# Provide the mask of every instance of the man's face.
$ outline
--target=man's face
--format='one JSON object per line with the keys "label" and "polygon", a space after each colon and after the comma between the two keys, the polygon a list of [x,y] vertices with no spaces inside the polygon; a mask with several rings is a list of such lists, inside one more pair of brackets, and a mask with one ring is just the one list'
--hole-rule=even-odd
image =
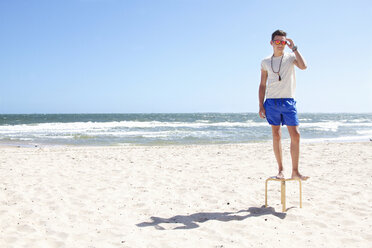
{"label": "man's face", "polygon": [[[283,51],[285,47],[286,43],[286,38],[285,36],[281,36],[277,35],[273,38],[275,39],[269,43],[273,46],[274,50],[281,51]],[[278,43],[280,44],[277,44]]]}

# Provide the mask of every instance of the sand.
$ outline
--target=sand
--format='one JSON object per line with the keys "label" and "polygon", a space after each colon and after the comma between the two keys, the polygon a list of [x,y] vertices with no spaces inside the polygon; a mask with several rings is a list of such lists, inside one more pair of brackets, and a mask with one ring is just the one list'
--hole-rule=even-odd
{"label": "sand", "polygon": [[[280,202],[280,183],[269,182],[269,208],[264,208],[265,179],[276,174],[276,165],[270,143],[221,145],[98,147],[46,147],[28,148],[0,147],[0,247],[77,247],[81,248],[140,247],[353,247],[371,247],[372,239],[372,143],[334,143],[302,144],[300,171],[311,178],[303,184],[303,208],[299,208],[298,182],[287,182],[287,212],[283,213]],[[290,176],[291,163],[287,142],[284,146],[285,176]]]}

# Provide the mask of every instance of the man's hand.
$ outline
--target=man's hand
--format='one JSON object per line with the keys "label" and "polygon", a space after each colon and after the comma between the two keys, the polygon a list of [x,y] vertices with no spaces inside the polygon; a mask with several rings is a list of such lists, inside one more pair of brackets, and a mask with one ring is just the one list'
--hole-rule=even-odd
{"label": "man's hand", "polygon": [[289,48],[292,49],[293,49],[294,45],[294,43],[292,39],[287,38],[285,39],[289,42],[287,42]]}
{"label": "man's hand", "polygon": [[[300,70],[305,70],[307,67],[307,65],[304,59],[300,53],[299,53],[297,49],[295,49],[296,60],[295,58],[294,63],[298,68],[302,69]],[[293,51],[293,48],[295,45],[292,39],[286,38],[287,42],[289,48]]]}
{"label": "man's hand", "polygon": [[266,112],[264,106],[262,104],[260,105],[259,114],[260,118],[265,119],[266,117]]}
{"label": "man's hand", "polygon": [[266,83],[268,76],[268,71],[261,69],[261,79],[259,89],[259,115],[262,119],[266,118],[266,112],[263,103],[265,99],[266,87]]}

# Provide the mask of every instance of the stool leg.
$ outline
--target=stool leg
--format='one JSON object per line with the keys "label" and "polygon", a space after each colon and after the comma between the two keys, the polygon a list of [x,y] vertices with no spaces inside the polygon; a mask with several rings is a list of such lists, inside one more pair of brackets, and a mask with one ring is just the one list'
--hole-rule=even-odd
{"label": "stool leg", "polygon": [[299,180],[299,184],[300,198],[300,208],[302,208],[302,184],[301,180]]}
{"label": "stool leg", "polygon": [[267,194],[268,180],[266,180],[265,185],[265,207],[267,207],[268,206],[267,201]]}
{"label": "stool leg", "polygon": [[286,210],[286,187],[284,179],[282,182],[281,180],[281,194],[282,208],[282,212],[285,212]]}
{"label": "stool leg", "polygon": [[281,204],[283,204],[283,181],[279,182],[281,183]]}

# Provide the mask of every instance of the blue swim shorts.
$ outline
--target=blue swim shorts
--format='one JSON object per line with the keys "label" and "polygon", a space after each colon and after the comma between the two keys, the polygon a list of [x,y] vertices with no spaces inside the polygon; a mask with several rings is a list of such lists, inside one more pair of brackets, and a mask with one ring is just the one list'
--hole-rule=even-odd
{"label": "blue swim shorts", "polygon": [[292,98],[282,98],[280,99],[268,99],[264,102],[264,106],[266,113],[266,118],[269,124],[272,125],[279,126],[277,125],[298,126],[299,122],[297,114],[296,101]]}

